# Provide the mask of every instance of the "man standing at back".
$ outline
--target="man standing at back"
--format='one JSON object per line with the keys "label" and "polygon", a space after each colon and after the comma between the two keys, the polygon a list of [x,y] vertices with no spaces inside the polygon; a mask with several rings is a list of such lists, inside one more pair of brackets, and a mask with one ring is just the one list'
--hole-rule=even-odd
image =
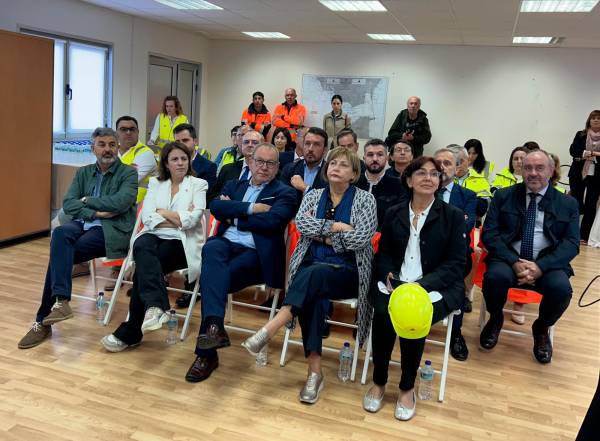
{"label": "man standing at back", "polygon": [[297,101],[297,95],[295,89],[291,88],[285,89],[285,101],[275,107],[272,123],[275,127],[281,127],[288,128],[292,136],[292,140],[296,141],[296,130],[300,128],[304,125],[304,121],[306,117],[306,108]]}
{"label": "man standing at back", "polygon": [[421,99],[416,96],[410,96],[407,102],[407,108],[401,111],[396,118],[389,131],[386,141],[386,145],[393,145],[399,141],[409,141],[412,147],[413,158],[417,158],[423,154],[424,145],[430,142],[432,136],[427,115],[424,111],[420,110],[421,104]]}
{"label": "man standing at back", "polygon": [[484,276],[482,289],[490,319],[482,330],[480,337],[481,349],[492,350],[497,343],[504,319],[502,310],[506,301],[509,288],[518,287],[533,289],[543,296],[539,309],[539,318],[533,322],[532,331],[534,340],[533,353],[539,363],[551,362],[553,350],[548,331],[559,319],[568,307],[572,294],[569,278],[574,274],[569,262],[579,253],[579,214],[577,202],[571,197],[561,193],[549,184],[554,170],[554,161],[544,150],[537,150],[526,155],[523,166],[523,182],[497,191],[494,195],[484,224],[481,239],[489,253],[486,258],[487,270]]}

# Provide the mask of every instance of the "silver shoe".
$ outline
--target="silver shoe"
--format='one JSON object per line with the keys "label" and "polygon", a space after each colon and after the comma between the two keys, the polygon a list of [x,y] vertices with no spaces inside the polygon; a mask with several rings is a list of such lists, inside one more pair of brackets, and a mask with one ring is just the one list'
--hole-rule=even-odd
{"label": "silver shoe", "polygon": [[416,410],[416,395],[413,389],[413,396],[414,404],[412,408],[408,408],[403,406],[400,401],[400,396],[398,399],[396,404],[395,413],[395,418],[396,418],[402,421],[407,421],[414,417]]}
{"label": "silver shoe", "polygon": [[366,411],[374,413],[378,412],[382,408],[383,404],[383,400],[385,393],[383,393],[378,399],[370,394],[372,388],[370,388],[365,395],[363,399],[363,407]]}
{"label": "silver shoe", "polygon": [[105,336],[101,339],[101,343],[107,351],[115,353],[120,352],[130,347],[134,347],[140,345],[137,343],[130,345],[122,341],[116,337],[112,334],[110,334]]}
{"label": "silver shoe", "polygon": [[317,402],[320,394],[324,386],[324,379],[323,375],[311,371],[308,375],[306,382],[299,395],[299,401],[306,403],[313,404]]}
{"label": "silver shoe", "polygon": [[266,346],[270,339],[267,329],[263,327],[240,344],[247,349],[249,353],[255,356]]}
{"label": "silver shoe", "polygon": [[157,307],[151,307],[146,310],[143,322],[141,328],[142,333],[146,333],[152,331],[160,329],[164,323],[168,320],[168,315],[161,308]]}

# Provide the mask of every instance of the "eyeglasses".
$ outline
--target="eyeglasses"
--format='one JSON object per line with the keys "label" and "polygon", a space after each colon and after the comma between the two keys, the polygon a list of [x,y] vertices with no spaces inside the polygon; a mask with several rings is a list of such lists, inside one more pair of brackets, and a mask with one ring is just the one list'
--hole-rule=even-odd
{"label": "eyeglasses", "polygon": [[123,133],[131,132],[132,133],[136,132],[139,129],[135,127],[120,127],[118,130]]}
{"label": "eyeglasses", "polygon": [[254,159],[256,166],[260,168],[265,166],[270,169],[271,169],[277,166],[278,165],[278,161],[265,160],[259,159]]}
{"label": "eyeglasses", "polygon": [[431,171],[429,172],[423,169],[419,169],[414,172],[413,175],[420,178],[430,177],[431,178],[439,178],[442,174],[436,170]]}

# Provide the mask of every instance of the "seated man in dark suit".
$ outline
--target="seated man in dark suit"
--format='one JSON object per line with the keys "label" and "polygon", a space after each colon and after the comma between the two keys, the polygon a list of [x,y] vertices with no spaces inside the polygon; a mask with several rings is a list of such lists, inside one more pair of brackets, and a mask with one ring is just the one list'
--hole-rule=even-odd
{"label": "seated man in dark suit", "polygon": [[226,183],[231,180],[248,180],[251,176],[248,159],[250,159],[256,146],[264,141],[264,137],[259,132],[252,130],[247,130],[243,136],[241,145],[243,158],[232,163],[223,166],[218,175],[216,187],[216,193],[221,194]]}
{"label": "seated man in dark suit", "polygon": [[253,285],[264,283],[271,288],[283,289],[285,274],[285,253],[284,230],[296,211],[296,196],[294,190],[275,179],[278,169],[278,151],[273,145],[264,143],[258,145],[248,162],[253,176],[250,180],[232,180],[226,184],[220,197],[211,203],[211,212],[220,223],[216,235],[208,240],[202,250],[202,262],[200,278],[202,313],[202,320],[195,352],[197,356],[185,376],[188,382],[199,382],[205,380],[218,366],[217,349],[231,345],[224,327],[224,317],[228,294]]}
{"label": "seated man in dark suit", "polygon": [[[465,218],[465,237],[467,254],[466,257],[466,263],[463,274],[463,278],[467,276],[470,272],[472,267],[470,240],[470,231],[475,227],[476,216],[477,198],[476,193],[472,191],[454,183],[458,158],[452,150],[443,148],[436,151],[434,157],[443,170],[441,187],[438,194],[445,202],[462,210]],[[451,340],[451,355],[456,359],[460,361],[465,361],[468,357],[468,348],[465,340],[461,332],[463,317],[466,307],[467,302],[470,302],[468,298],[464,296],[464,302],[461,306],[461,311],[460,315],[454,316]]]}
{"label": "seated man in dark suit", "polygon": [[195,128],[190,124],[180,124],[173,129],[174,136],[175,140],[182,143],[190,150],[192,159],[192,168],[196,177],[203,179],[208,183],[208,191],[206,195],[208,205],[218,194],[216,190],[217,176],[217,165],[203,156],[198,151],[198,141]]}
{"label": "seated man in dark suit", "polygon": [[366,170],[363,174],[364,179],[367,184],[365,190],[370,192],[376,198],[377,209],[378,225],[377,230],[380,231],[386,211],[392,206],[397,204],[404,200],[408,200],[409,196],[408,192],[399,179],[385,173],[385,167],[388,161],[388,149],[384,142],[380,139],[372,139],[367,142],[364,147],[364,162]]}
{"label": "seated man in dark suit", "polygon": [[303,196],[306,192],[313,188],[317,189],[326,187],[321,175],[321,168],[327,152],[328,135],[322,128],[312,127],[307,132],[303,141],[303,149],[304,157],[303,159],[287,165],[282,172],[280,178],[283,182],[297,190],[297,208],[299,207]]}
{"label": "seated man in dark suit", "polygon": [[138,189],[138,175],[134,168],[123,164],[117,155],[118,148],[117,134],[113,129],[100,127],[92,133],[92,151],[98,160],[94,163],[79,168],[63,200],[64,213],[70,216],[72,220],[56,228],[53,232],[50,244],[50,255],[41,302],[33,326],[17,345],[21,349],[27,349],[38,345],[52,334],[52,325],[74,317],[69,304],[72,289],[71,272],[74,263],[86,262],[92,259],[105,256],[112,259],[122,258],[126,255],[130,238],[135,222],[135,206]]}
{"label": "seated man in dark suit", "polygon": [[547,330],[557,322],[569,305],[572,293],[569,277],[574,274],[569,262],[579,253],[579,215],[577,202],[571,197],[558,192],[549,182],[554,170],[554,162],[546,152],[539,150],[531,152],[525,157],[523,167],[523,182],[497,191],[494,195],[483,227],[482,241],[488,252],[486,260],[487,266],[482,289],[490,319],[481,331],[480,344],[483,350],[492,350],[497,343],[504,319],[502,310],[507,298],[507,290],[512,287],[532,288],[543,296],[539,309],[539,315],[532,327],[534,341],[533,352],[539,363],[551,363],[552,347]]}

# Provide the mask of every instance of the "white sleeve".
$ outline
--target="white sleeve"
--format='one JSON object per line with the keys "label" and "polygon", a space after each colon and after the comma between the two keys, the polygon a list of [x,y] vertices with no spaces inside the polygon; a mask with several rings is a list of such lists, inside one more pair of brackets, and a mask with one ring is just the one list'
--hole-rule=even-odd
{"label": "white sleeve", "polygon": [[136,156],[134,160],[134,164],[136,165],[138,176],[138,184],[142,182],[148,175],[152,176],[155,172],[157,167],[156,161],[154,155],[152,151],[144,151]]}
{"label": "white sleeve", "polygon": [[151,131],[149,143],[154,144],[157,140],[159,134],[160,122],[160,112],[156,117],[152,131]]}

